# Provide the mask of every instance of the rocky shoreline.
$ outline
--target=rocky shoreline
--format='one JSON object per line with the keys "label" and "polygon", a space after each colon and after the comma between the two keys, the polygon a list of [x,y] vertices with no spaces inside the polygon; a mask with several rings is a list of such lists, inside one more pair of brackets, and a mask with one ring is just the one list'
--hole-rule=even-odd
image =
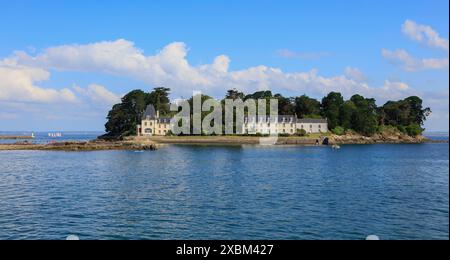
{"label": "rocky shoreline", "polygon": [[32,139],[35,137],[33,136],[21,136],[13,135],[15,136],[4,135],[0,135],[0,140],[18,140],[23,139],[23,140],[28,139]]}
{"label": "rocky shoreline", "polygon": [[58,142],[46,144],[38,144],[27,142],[21,142],[10,144],[0,144],[0,151],[5,150],[28,150],[51,151],[96,151],[119,150],[136,150],[140,151],[147,150],[157,150],[159,145],[152,143],[147,143],[149,142],[142,143],[119,141],[105,141],[93,140],[95,141],[81,142],[77,141],[65,142]]}
{"label": "rocky shoreline", "polygon": [[[256,145],[260,144],[260,137],[250,136],[160,136],[148,137],[150,138],[138,137],[128,137],[123,140],[108,141],[102,140],[96,140],[84,142],[78,141],[59,142],[44,144],[38,144],[26,141],[9,144],[0,144],[0,151],[11,150],[29,150],[52,151],[96,151],[119,150],[134,150],[138,151],[151,150],[157,150],[162,146],[168,144],[208,145]],[[409,144],[432,143],[448,143],[448,140],[431,140],[421,136],[413,137],[400,133],[383,133],[368,137],[352,133],[348,133],[344,135],[327,135],[311,137],[278,137],[276,145],[297,145],[301,146],[318,145],[331,145],[368,144]]]}
{"label": "rocky shoreline", "polygon": [[337,145],[346,144],[415,144],[437,142],[442,142],[440,141],[436,141],[428,139],[423,136],[412,137],[401,133],[387,134],[382,133],[380,134],[376,134],[370,137],[352,133],[348,134],[342,135],[334,135],[330,136],[329,141],[330,144],[339,144]]}

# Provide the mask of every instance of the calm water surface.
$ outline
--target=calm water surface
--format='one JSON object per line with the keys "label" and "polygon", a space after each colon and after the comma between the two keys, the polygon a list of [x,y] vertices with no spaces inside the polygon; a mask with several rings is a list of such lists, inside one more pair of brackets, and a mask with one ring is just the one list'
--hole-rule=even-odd
{"label": "calm water surface", "polygon": [[0,239],[64,239],[70,234],[78,235],[82,239],[363,239],[370,234],[375,234],[384,239],[449,239],[449,144],[423,144],[419,145],[375,145],[345,146],[339,151],[318,147],[256,147],[252,146],[234,147],[169,146],[154,152],[113,151],[103,152],[74,152],[10,151],[0,152]]}

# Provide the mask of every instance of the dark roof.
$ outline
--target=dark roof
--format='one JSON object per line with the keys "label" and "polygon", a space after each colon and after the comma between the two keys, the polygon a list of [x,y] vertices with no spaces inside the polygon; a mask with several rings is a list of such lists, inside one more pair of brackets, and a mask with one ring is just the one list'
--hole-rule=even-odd
{"label": "dark roof", "polygon": [[158,123],[171,123],[171,118],[165,117],[161,118],[158,119]]}
{"label": "dark roof", "polygon": [[298,119],[298,121],[296,122],[301,123],[327,123],[327,119]]}
{"label": "dark roof", "polygon": [[253,122],[257,121],[254,119],[258,118],[257,122],[267,122],[269,121],[273,123],[273,122],[278,121],[278,123],[327,123],[327,119],[299,119],[295,117],[297,116],[285,115],[279,115],[281,116],[271,118],[267,116],[263,116],[253,117],[255,116],[249,117],[245,117],[244,122]]}
{"label": "dark roof", "polygon": [[148,119],[146,118],[155,119],[156,117],[156,113],[155,109],[153,105],[148,105],[143,115],[143,119]]}
{"label": "dark roof", "polygon": [[281,123],[296,123],[298,119],[294,116],[288,115],[282,115],[278,116],[278,122]]}

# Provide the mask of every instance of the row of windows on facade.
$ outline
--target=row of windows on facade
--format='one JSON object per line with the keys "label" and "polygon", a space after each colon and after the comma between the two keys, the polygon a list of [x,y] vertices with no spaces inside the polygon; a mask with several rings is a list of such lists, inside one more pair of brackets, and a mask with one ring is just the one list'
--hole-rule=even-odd
{"label": "row of windows on facade", "polygon": [[[151,122],[144,122],[144,126],[153,126],[153,123]],[[170,124],[158,124],[163,128],[168,128],[168,125]]]}
{"label": "row of windows on facade", "polygon": [[[252,132],[252,133],[265,132],[269,133],[269,134],[273,132],[269,129],[266,129],[262,131],[258,131],[255,129],[245,129],[245,133],[247,133],[248,134]],[[295,130],[291,129],[288,131],[287,132],[285,128],[284,130],[283,128],[282,133],[288,133],[288,132],[293,135],[294,131]],[[275,130],[275,133],[279,133],[279,132]],[[323,133],[321,132],[323,131],[319,130],[320,133]]]}
{"label": "row of windows on facade", "polygon": [[[318,127],[319,129],[322,128],[322,125],[319,124]],[[286,127],[286,124],[284,123],[283,122],[282,127]],[[291,122],[290,127],[294,127],[294,123],[293,125]],[[301,129],[304,129],[304,125],[301,125]],[[271,124],[269,123],[267,125],[269,128]],[[245,123],[246,128],[248,125],[248,123]],[[313,125],[310,125],[311,130],[313,127]],[[263,123],[261,123],[260,126],[263,127]],[[278,124],[275,124],[275,126],[278,126]]]}
{"label": "row of windows on facade", "polygon": [[[147,134],[151,134],[153,133],[152,129],[148,128],[149,129],[145,129],[145,133]],[[167,130],[158,130],[158,134],[167,134]]]}
{"label": "row of windows on facade", "polygon": [[[244,122],[247,123],[249,122],[254,123],[258,122],[259,123],[267,123],[279,121],[277,120],[272,119],[269,117],[267,118],[260,118],[258,119],[254,118],[248,119],[250,118],[244,118]],[[281,122],[286,123],[292,123],[294,122],[293,118],[287,119],[283,118]]]}

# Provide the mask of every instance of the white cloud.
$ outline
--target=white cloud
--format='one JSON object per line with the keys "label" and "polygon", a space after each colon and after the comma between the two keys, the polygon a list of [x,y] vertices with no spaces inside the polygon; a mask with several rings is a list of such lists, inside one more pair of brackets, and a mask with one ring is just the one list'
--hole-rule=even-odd
{"label": "white cloud", "polygon": [[449,66],[449,58],[440,58],[418,59],[413,57],[406,51],[401,49],[393,51],[383,49],[382,52],[383,57],[394,64],[398,64],[402,66],[404,70],[408,71],[429,70],[447,69]]}
{"label": "white cloud", "polygon": [[440,37],[439,33],[435,31],[432,27],[425,25],[418,24],[411,20],[407,20],[402,26],[402,32],[411,39],[418,42],[427,44],[428,46],[444,50],[448,52],[449,50],[449,41]]}
{"label": "white cloud", "polygon": [[18,65],[8,64],[4,61],[0,62],[0,101],[10,101],[33,102],[75,102],[76,98],[73,92],[66,88],[58,90],[49,88],[43,88],[36,85],[37,82],[44,81],[49,79],[50,73],[43,69]]}
{"label": "white cloud", "polygon": [[[34,56],[18,51],[11,59],[19,63],[41,68],[59,70],[100,72],[133,78],[144,82],[151,86],[165,86],[171,88],[174,96],[190,96],[193,90],[199,90],[217,97],[223,96],[227,89],[236,88],[247,92],[270,89],[274,91],[290,91],[292,95],[307,93],[314,95],[323,95],[331,91],[340,91],[348,95],[356,93],[368,93],[380,96],[384,93],[383,86],[373,88],[364,82],[366,76],[356,68],[346,68],[346,75],[339,75],[332,77],[324,77],[319,75],[316,69],[304,72],[297,72],[287,73],[278,68],[274,68],[262,65],[234,71],[229,70],[230,60],[228,56],[222,55],[216,57],[211,64],[207,64],[196,66],[191,65],[187,59],[188,50],[185,44],[178,42],[169,44],[155,54],[150,56],[144,55],[143,51],[135,47],[132,42],[121,39],[115,41],[94,43],[85,45],[66,45],[49,48]],[[115,99],[111,95],[109,99]],[[405,90],[395,90],[401,92]]]}
{"label": "white cloud", "polygon": [[448,55],[449,47],[449,41],[440,37],[438,33],[434,29],[429,26],[417,24],[415,21],[407,20],[402,26],[402,32],[411,39],[418,42],[423,43],[430,47],[437,48],[446,51],[447,53],[446,57],[440,58],[415,58],[406,51],[402,49],[393,51],[385,49],[382,50],[382,54],[384,58],[393,63],[402,66],[403,69],[407,71],[432,70],[448,69],[449,65],[449,59]]}
{"label": "white cloud", "polygon": [[345,75],[350,78],[360,82],[362,82],[366,80],[366,76],[365,75],[362,71],[357,68],[350,67],[346,67],[345,71]]}
{"label": "white cloud", "polygon": [[74,87],[75,91],[81,95],[96,103],[100,103],[102,105],[112,105],[120,102],[121,97],[112,92],[108,90],[104,87],[96,84],[92,84],[85,88],[84,88],[77,86]]}
{"label": "white cloud", "polygon": [[281,49],[276,51],[276,55],[279,57],[289,59],[313,60],[317,60],[326,57],[333,55],[331,53],[323,51],[319,52],[298,52],[287,49]]}
{"label": "white cloud", "polygon": [[[70,71],[87,71],[102,72],[122,76],[130,76],[144,81],[156,86],[162,82],[185,85],[190,84],[208,85],[207,79],[199,75],[199,71],[189,65],[186,59],[187,49],[184,43],[176,42],[168,45],[161,50],[154,56],[145,56],[141,50],[135,47],[133,42],[120,39],[115,41],[102,42],[84,45],[65,45],[48,48],[44,52],[33,57],[24,52],[16,52],[15,57],[18,62],[32,66],[45,67],[43,68]],[[226,64],[225,57],[221,58],[213,69],[223,70]]]}
{"label": "white cloud", "polygon": [[[375,97],[379,102],[403,98],[410,95],[420,95],[421,93],[403,82],[386,81],[380,86],[370,86],[366,81],[366,76],[357,68],[347,67],[344,74],[326,77],[320,75],[317,69],[287,73],[280,69],[262,65],[239,70],[230,70],[230,58],[225,55],[217,56],[211,63],[195,66],[190,64],[187,59],[188,49],[184,43],[171,43],[153,55],[146,55],[131,42],[124,40],[94,43],[85,45],[67,45],[52,47],[33,55],[18,51],[8,59],[0,60],[0,102],[14,104],[31,101],[46,103],[71,102],[73,111],[79,109],[84,115],[103,119],[107,111],[107,107],[119,101],[120,96],[97,84],[60,90],[40,87],[38,83],[49,79],[50,75],[49,71],[65,71],[105,73],[139,80],[151,86],[163,86],[172,88],[173,97],[189,97],[194,89],[216,97],[222,97],[227,89],[237,88],[248,93],[253,91],[270,89],[276,92],[289,93],[289,95],[300,95],[305,93],[317,97],[325,95],[331,91],[338,91],[347,97],[357,93],[369,97]],[[423,60],[414,59],[405,51],[391,52],[384,49],[383,54],[386,58],[405,64],[405,68],[413,70],[448,66],[448,62],[443,64],[433,59]]]}

